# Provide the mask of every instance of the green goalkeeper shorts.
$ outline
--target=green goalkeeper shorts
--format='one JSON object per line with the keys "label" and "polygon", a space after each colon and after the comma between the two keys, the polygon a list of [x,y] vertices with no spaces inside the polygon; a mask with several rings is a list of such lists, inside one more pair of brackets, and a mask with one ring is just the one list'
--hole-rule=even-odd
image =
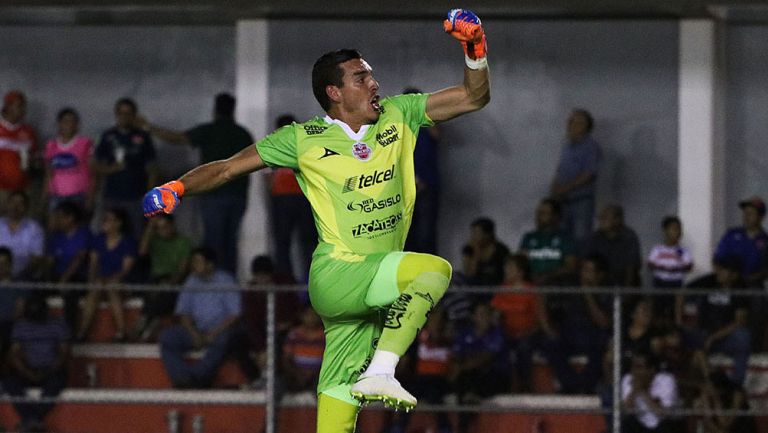
{"label": "green goalkeeper shorts", "polygon": [[340,259],[323,252],[323,244],[315,251],[310,272],[309,293],[312,306],[322,319],[325,327],[326,343],[317,391],[357,406],[358,402],[349,393],[350,387],[367,367],[382,331],[386,309],[399,295],[397,284],[397,267],[405,252],[378,253],[365,256],[353,255]]}

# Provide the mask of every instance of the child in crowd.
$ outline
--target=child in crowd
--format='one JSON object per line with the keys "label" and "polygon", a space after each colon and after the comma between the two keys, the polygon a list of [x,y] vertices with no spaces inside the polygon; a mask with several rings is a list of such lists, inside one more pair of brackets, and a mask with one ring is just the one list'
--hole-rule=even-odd
{"label": "child in crowd", "polygon": [[688,249],[680,245],[680,241],[682,237],[682,225],[680,219],[675,216],[667,216],[662,221],[662,226],[664,237],[664,242],[653,247],[648,258],[648,266],[653,274],[653,283],[655,288],[677,288],[682,287],[684,280],[693,267],[692,257]]}
{"label": "child in crowd", "polygon": [[87,137],[79,134],[79,115],[73,108],[64,108],[57,115],[58,134],[46,143],[44,156],[46,171],[46,178],[44,190],[44,200],[48,201],[49,209],[55,209],[60,202],[71,201],[90,211],[93,204],[93,185],[90,166],[90,162],[93,149],[93,142]]}

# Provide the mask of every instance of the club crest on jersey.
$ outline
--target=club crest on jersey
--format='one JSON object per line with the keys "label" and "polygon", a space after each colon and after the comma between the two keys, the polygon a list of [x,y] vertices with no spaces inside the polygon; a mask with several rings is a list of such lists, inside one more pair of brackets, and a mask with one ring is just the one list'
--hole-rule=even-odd
{"label": "club crest on jersey", "polygon": [[372,151],[370,147],[365,143],[361,142],[357,142],[352,145],[352,152],[355,157],[356,158],[361,161],[369,161]]}

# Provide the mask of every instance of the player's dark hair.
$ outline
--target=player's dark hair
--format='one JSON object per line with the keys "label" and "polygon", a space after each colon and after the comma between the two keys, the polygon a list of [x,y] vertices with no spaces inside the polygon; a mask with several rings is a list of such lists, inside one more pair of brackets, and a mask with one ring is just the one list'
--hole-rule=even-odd
{"label": "player's dark hair", "polygon": [[342,49],[326,53],[319,58],[315,63],[312,70],[312,87],[314,96],[325,111],[330,110],[331,102],[325,90],[326,86],[331,85],[338,87],[342,87],[343,83],[343,71],[339,66],[340,64],[350,60],[363,58],[360,52],[355,49]]}
{"label": "player's dark hair", "polygon": [[572,110],[572,114],[577,114],[582,116],[585,118],[587,125],[587,132],[592,132],[592,131],[594,127],[594,119],[590,112],[588,110],[581,108],[576,108]]}
{"label": "player's dark hair", "polygon": [[275,123],[277,128],[292,124],[294,122],[296,122],[296,118],[291,114],[286,113],[281,115],[277,118]]}
{"label": "player's dark hair", "polygon": [[482,217],[477,219],[472,222],[471,227],[477,227],[481,229],[484,233],[495,236],[495,224],[490,218]]}
{"label": "player's dark hair", "polygon": [[402,93],[405,94],[419,94],[423,92],[419,89],[415,87],[408,87],[404,89]]}
{"label": "player's dark hair", "polygon": [[214,249],[210,247],[206,246],[201,246],[192,250],[190,256],[199,255],[203,257],[206,261],[215,264],[217,263],[218,257]]}
{"label": "player's dark hair", "polygon": [[78,112],[73,108],[69,107],[65,107],[60,110],[57,115],[56,119],[59,123],[66,115],[71,115],[75,117],[75,120],[79,122],[80,118]]}
{"label": "player's dark hair", "polygon": [[662,219],[662,224],[661,222],[662,229],[665,229],[672,224],[677,224],[681,227],[681,220],[676,216],[667,216]]}
{"label": "player's dark hair", "polygon": [[118,108],[123,105],[128,106],[133,112],[133,114],[137,114],[138,110],[136,102],[132,99],[127,97],[125,97],[118,99],[118,100],[115,104],[115,110],[116,112]]}
{"label": "player's dark hair", "polygon": [[221,93],[216,95],[214,105],[214,114],[217,116],[227,118],[234,118],[234,113],[236,104],[236,100],[231,94],[227,93]]}

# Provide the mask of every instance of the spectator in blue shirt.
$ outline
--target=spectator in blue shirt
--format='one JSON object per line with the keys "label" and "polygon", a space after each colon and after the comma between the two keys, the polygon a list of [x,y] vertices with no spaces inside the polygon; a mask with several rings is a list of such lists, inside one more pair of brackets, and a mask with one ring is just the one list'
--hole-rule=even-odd
{"label": "spectator in blue shirt", "polygon": [[763,281],[766,277],[766,261],[768,249],[768,235],[761,225],[766,213],[766,205],[760,197],[753,197],[738,203],[743,212],[742,219],[743,226],[729,229],[719,242],[715,252],[715,259],[736,258],[741,262],[741,277],[749,287],[762,287]]}
{"label": "spectator in blue shirt", "polygon": [[130,235],[127,212],[119,208],[108,209],[103,218],[102,231],[94,240],[89,263],[89,282],[103,286],[112,286],[103,291],[98,288],[90,289],[86,297],[81,321],[77,336],[78,341],[85,340],[100,299],[101,295],[106,292],[113,315],[116,330],[113,340],[117,342],[125,341],[125,321],[122,306],[122,296],[116,285],[123,283],[132,271],[137,258],[137,244]]}
{"label": "spectator in blue shirt", "polygon": [[[47,247],[47,256],[48,264],[52,269],[52,280],[59,283],[81,283],[87,281],[87,267],[88,257],[92,243],[92,234],[85,224],[82,224],[82,210],[76,202],[64,201],[56,205],[52,217],[52,225],[53,231],[48,238]],[[66,290],[63,294],[65,305],[65,316],[70,329],[75,327],[79,299],[82,295],[80,290]]]}
{"label": "spectator in blue shirt", "polygon": [[562,202],[562,219],[563,227],[573,238],[579,247],[592,232],[595,209],[595,186],[601,158],[601,150],[599,144],[592,138],[591,133],[594,127],[594,121],[592,115],[585,109],[574,109],[569,116],[567,126],[567,143],[562,151],[555,175],[550,188],[552,197]]}
{"label": "spectator in blue shirt", "polygon": [[[208,247],[202,247],[193,251],[191,258],[191,274],[185,284],[185,290],[180,293],[175,312],[180,318],[180,325],[176,325],[163,332],[160,337],[160,344],[163,362],[174,388],[209,387],[214,379],[219,367],[232,347],[233,340],[243,335],[238,326],[241,314],[241,295],[239,291],[223,290],[219,287],[235,285],[236,281],[231,274],[216,268],[216,253]],[[191,350],[205,349],[206,350],[201,360],[192,365],[185,362],[185,354]]]}
{"label": "spectator in blue shirt", "polygon": [[[29,386],[42,388],[42,398],[52,398],[57,396],[67,384],[67,366],[69,359],[69,330],[63,320],[49,317],[45,296],[35,295],[27,299],[24,308],[24,317],[14,324],[11,337],[12,344],[9,359],[11,373],[3,384],[10,395],[16,397],[24,397]],[[30,403],[14,402],[14,407],[22,421],[16,431],[47,431],[43,425],[44,417],[54,408],[54,403]]]}
{"label": "spectator in blue shirt", "polygon": [[156,153],[151,136],[137,126],[137,105],[131,98],[122,98],[115,103],[116,125],[103,133],[95,151],[95,170],[104,178],[103,199],[105,208],[121,207],[129,210],[130,223],[133,233],[141,233],[144,222],[141,203],[145,191],[157,183]]}

